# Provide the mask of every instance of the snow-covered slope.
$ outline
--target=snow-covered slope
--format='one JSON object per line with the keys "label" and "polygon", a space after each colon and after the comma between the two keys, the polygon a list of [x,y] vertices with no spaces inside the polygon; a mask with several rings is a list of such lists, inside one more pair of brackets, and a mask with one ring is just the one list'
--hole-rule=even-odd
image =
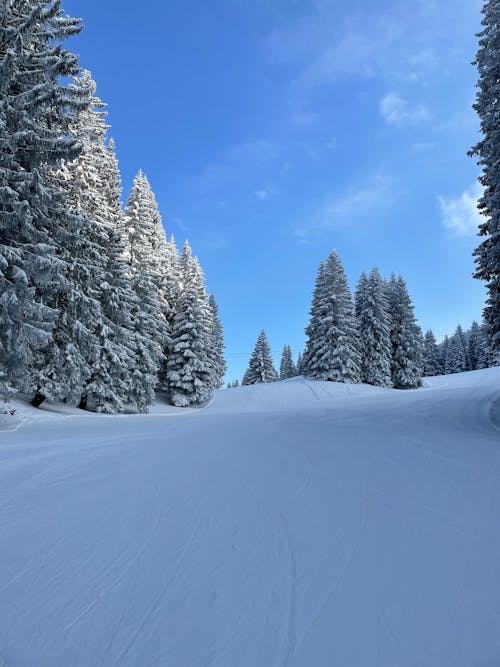
{"label": "snow-covered slope", "polygon": [[38,412],[19,403],[16,417],[0,417],[0,619],[0,666],[52,667],[129,666],[208,667],[494,667],[500,664],[500,433],[500,368],[428,380],[423,390],[406,392],[293,380],[282,383],[222,391],[204,411],[184,411],[157,406],[149,416],[100,417],[54,406]]}

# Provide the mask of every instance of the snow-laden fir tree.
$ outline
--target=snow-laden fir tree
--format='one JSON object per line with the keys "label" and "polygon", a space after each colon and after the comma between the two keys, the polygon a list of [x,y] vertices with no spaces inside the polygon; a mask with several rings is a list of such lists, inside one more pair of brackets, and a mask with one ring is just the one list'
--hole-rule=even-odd
{"label": "snow-laden fir tree", "polygon": [[279,379],[282,380],[289,379],[297,376],[297,369],[294,363],[291,348],[288,344],[283,347],[280,365]]}
{"label": "snow-laden fir tree", "polygon": [[250,359],[248,368],[242,380],[242,385],[250,385],[260,383],[267,383],[276,381],[278,377],[272,360],[271,351],[265,331],[263,329],[258,338],[253,352]]}
{"label": "snow-laden fir tree", "polygon": [[132,314],[137,338],[137,359],[136,372],[139,376],[136,391],[135,401],[142,411],[153,400],[160,381],[160,376],[165,358],[165,351],[169,343],[169,321],[172,307],[168,300],[169,280],[166,271],[168,252],[167,243],[156,201],[150,185],[143,173],[139,172],[135,178],[125,210],[124,222],[127,244],[126,257],[128,261],[133,291],[137,298],[135,309]]}
{"label": "snow-laden fir tree", "polygon": [[479,35],[479,47],[475,63],[479,74],[478,91],[474,107],[479,116],[482,138],[470,153],[478,158],[478,164],[483,168],[479,181],[484,187],[484,193],[479,202],[479,209],[485,217],[479,228],[479,233],[484,239],[474,252],[477,266],[475,277],[486,282],[488,294],[484,315],[488,330],[490,348],[494,363],[500,363],[500,145],[498,100],[500,99],[500,0],[486,0],[483,7],[482,31]]}
{"label": "snow-laden fir tree", "polygon": [[447,354],[450,341],[448,335],[445,335],[442,341],[438,345],[438,357],[440,365],[442,370],[442,374],[448,374],[448,371],[446,365]]}
{"label": "snow-laden fir tree", "polygon": [[209,400],[215,388],[219,385],[220,379],[214,370],[212,359],[213,331],[212,309],[208,304],[203,273],[197,259],[193,257],[189,244],[185,242],[181,262],[181,270],[182,286],[174,315],[167,360],[167,370],[168,388],[171,402],[178,407],[199,406]]}
{"label": "snow-laden fir tree", "polygon": [[388,305],[386,293],[386,285],[377,268],[374,268],[368,276],[362,275],[358,284],[356,292],[356,312],[358,316],[358,323],[360,339],[362,381],[369,384],[386,387],[392,387],[391,370],[391,344],[388,317]]}
{"label": "snow-laden fir tree", "polygon": [[213,367],[214,377],[214,387],[217,389],[223,387],[223,381],[227,368],[224,353],[225,348],[222,323],[220,318],[218,305],[212,293],[209,298],[209,305],[211,310],[212,322],[212,346],[210,352],[211,362]]}
{"label": "snow-laden fir tree", "polygon": [[473,321],[471,327],[467,333],[467,347],[469,367],[470,370],[475,370],[485,368],[488,366],[488,360],[487,337],[481,326],[475,321]]}
{"label": "snow-laden fir tree", "polygon": [[450,339],[448,344],[446,353],[445,372],[447,374],[461,373],[467,370],[468,366],[466,344],[465,336],[462,328],[459,324],[454,334]]}
{"label": "snow-laden fir tree", "polygon": [[108,163],[110,158],[105,142],[107,128],[103,103],[95,95],[95,85],[89,72],[83,72],[81,76],[75,79],[71,88],[76,98],[82,101],[84,107],[71,124],[69,134],[79,141],[82,149],[77,158],[63,163],[53,177],[59,181],[64,192],[66,209],[79,221],[78,233],[71,236],[71,242],[62,246],[58,252],[65,262],[65,284],[57,298],[59,316],[54,331],[53,342],[38,358],[32,377],[40,396],[63,398],[70,403],[86,408],[89,393],[95,397],[95,409],[111,412],[121,409],[122,403],[116,391],[120,387],[111,379],[113,361],[118,360],[121,350],[111,339],[113,332],[102,310],[103,292],[108,286],[107,266],[110,249],[109,232],[117,222],[112,217],[114,213],[106,199]]}
{"label": "snow-laden fir tree", "polygon": [[396,277],[393,273],[387,286],[388,316],[391,346],[391,377],[393,386],[398,389],[411,389],[421,386],[421,349],[420,330],[415,319],[413,305],[405,281],[401,276]]}
{"label": "snow-laden fir tree", "polygon": [[296,366],[297,370],[297,375],[303,375],[304,373],[303,353],[299,352],[297,359],[297,364]]}
{"label": "snow-laden fir tree", "polygon": [[52,327],[57,315],[54,305],[56,291],[64,284],[64,265],[56,253],[70,223],[61,204],[59,184],[51,178],[51,171],[65,159],[75,156],[80,149],[68,132],[70,119],[78,104],[65,84],[66,77],[78,73],[77,58],[61,46],[64,41],[81,30],[80,21],[66,17],[57,0],[10,2],[4,1],[0,3],[0,329],[0,400],[7,398],[15,390],[29,390],[33,354],[50,344]]}
{"label": "snow-laden fir tree", "polygon": [[437,343],[433,332],[429,329],[426,333],[424,338],[423,357],[423,372],[424,376],[429,377],[439,375],[443,373],[443,369],[441,365]]}
{"label": "snow-laden fir tree", "polygon": [[305,356],[305,370],[307,375],[319,380],[356,383],[360,381],[360,358],[357,326],[352,299],[344,269],[335,250],[325,262],[320,265],[314,291],[310,315],[310,323],[306,330],[307,340]]}

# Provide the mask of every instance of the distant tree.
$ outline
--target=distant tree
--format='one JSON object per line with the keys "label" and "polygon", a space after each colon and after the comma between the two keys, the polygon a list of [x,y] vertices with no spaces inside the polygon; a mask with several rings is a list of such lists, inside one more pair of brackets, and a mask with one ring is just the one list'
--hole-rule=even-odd
{"label": "distant tree", "polygon": [[436,339],[431,329],[426,332],[424,339],[423,358],[423,372],[426,377],[436,376],[442,374],[443,370],[439,358],[438,345],[437,347]]}
{"label": "distant tree", "polygon": [[479,179],[484,188],[484,193],[479,202],[479,209],[485,217],[479,228],[479,235],[485,238],[474,252],[477,267],[475,277],[486,282],[488,292],[488,296],[484,313],[489,339],[489,346],[495,363],[500,363],[500,202],[498,194],[500,190],[500,137],[498,129],[498,101],[500,97],[500,22],[499,17],[500,9],[498,0],[486,0],[483,7],[482,31],[479,35],[479,47],[475,62],[479,73],[478,90],[474,107],[479,116],[482,138],[470,152],[471,156],[477,156],[482,173]]}
{"label": "distant tree", "polygon": [[204,276],[197,259],[193,257],[189,244],[185,242],[181,261],[182,277],[182,286],[171,331],[167,362],[167,374],[170,398],[173,404],[180,407],[199,406],[209,400],[220,379],[215,373],[211,355],[213,343],[213,330],[212,311],[207,301]]}
{"label": "distant tree", "polygon": [[447,349],[445,368],[447,374],[461,373],[467,370],[468,363],[467,362],[466,345],[464,333],[462,327],[459,325],[450,340]]}
{"label": "distant tree", "polygon": [[306,330],[308,338],[303,363],[306,374],[318,380],[328,380],[336,382],[360,382],[360,359],[357,325],[351,295],[343,266],[336,252],[332,252],[326,262],[322,263],[319,268],[314,291],[310,313],[310,323]]}
{"label": "distant tree", "polygon": [[213,345],[210,350],[210,354],[214,372],[214,388],[220,388],[223,386],[223,379],[227,369],[227,365],[224,356],[224,348],[225,348],[222,324],[221,322],[217,303],[212,293],[209,298],[209,305],[211,309],[212,321],[212,332]]}
{"label": "distant tree", "polygon": [[386,387],[392,387],[391,370],[391,345],[386,284],[376,267],[367,276],[363,273],[358,283],[355,302],[358,315],[358,323],[361,342],[361,359],[362,381],[369,384]]}
{"label": "distant tree", "polygon": [[299,352],[297,359],[297,363],[296,365],[297,371],[297,375],[299,375],[299,376],[304,374],[304,370],[303,353]]}
{"label": "distant tree", "polygon": [[289,345],[285,345],[283,348],[280,366],[280,372],[279,379],[282,380],[291,378],[297,376],[297,369],[293,361],[292,353],[291,349]]}
{"label": "distant tree", "polygon": [[278,376],[273,364],[270,347],[264,329],[258,337],[255,347],[250,359],[248,368],[244,376],[242,383],[244,385],[273,382],[277,380]]}
{"label": "distant tree", "polygon": [[421,349],[420,330],[415,319],[413,305],[404,279],[400,275],[398,278],[393,274],[387,286],[388,316],[391,345],[391,374],[393,386],[399,389],[411,389],[421,386]]}

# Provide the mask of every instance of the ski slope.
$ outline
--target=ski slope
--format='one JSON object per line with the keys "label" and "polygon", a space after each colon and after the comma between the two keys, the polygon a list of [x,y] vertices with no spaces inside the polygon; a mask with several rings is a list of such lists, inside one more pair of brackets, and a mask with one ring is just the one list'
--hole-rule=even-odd
{"label": "ski slope", "polygon": [[295,380],[275,384],[221,391],[205,410],[184,411],[157,405],[149,416],[106,417],[50,406],[38,412],[19,403],[17,415],[0,417],[0,666],[5,667],[113,667],[496,667],[500,666],[500,374],[500,368],[427,380],[424,390],[405,392]]}

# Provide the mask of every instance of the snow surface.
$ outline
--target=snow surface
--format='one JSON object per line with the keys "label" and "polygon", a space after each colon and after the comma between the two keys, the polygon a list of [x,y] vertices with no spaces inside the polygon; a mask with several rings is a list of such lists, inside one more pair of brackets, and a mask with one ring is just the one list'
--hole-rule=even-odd
{"label": "snow surface", "polygon": [[497,667],[500,663],[500,376],[499,368],[426,380],[425,389],[407,392],[297,380],[221,391],[205,410],[180,410],[157,405],[152,414],[112,417],[86,414],[52,405],[38,412],[19,403],[17,416],[0,416],[0,666],[69,667],[119,666],[219,667]]}

